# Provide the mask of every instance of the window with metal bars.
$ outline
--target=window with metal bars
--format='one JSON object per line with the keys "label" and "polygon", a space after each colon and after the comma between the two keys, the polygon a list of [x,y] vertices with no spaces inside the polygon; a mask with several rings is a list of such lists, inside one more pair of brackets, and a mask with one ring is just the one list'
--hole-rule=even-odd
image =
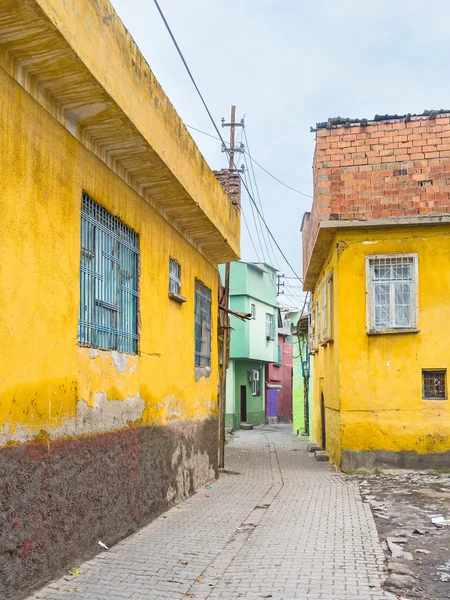
{"label": "window with metal bars", "polygon": [[211,311],[211,290],[204,285],[201,281],[195,279],[195,299],[194,322],[195,346],[195,365],[200,367],[211,366],[211,332],[212,328]]}
{"label": "window with metal bars", "polygon": [[417,254],[399,254],[397,255],[379,255],[366,257],[367,294],[368,300],[367,329],[369,333],[403,330],[415,330],[417,326]]}
{"label": "window with metal bars", "polygon": [[83,193],[82,200],[81,223],[80,297],[80,305],[78,337],[80,345],[96,348],[135,354],[137,350],[138,336],[138,281],[139,235],[91,199],[87,194]]}
{"label": "window with metal bars", "polygon": [[180,265],[176,259],[170,258],[169,261],[169,293],[181,294],[181,269]]}
{"label": "window with metal bars", "polygon": [[446,383],[446,369],[441,369],[439,370],[422,370],[422,377],[423,399],[430,400],[442,400],[447,398]]}

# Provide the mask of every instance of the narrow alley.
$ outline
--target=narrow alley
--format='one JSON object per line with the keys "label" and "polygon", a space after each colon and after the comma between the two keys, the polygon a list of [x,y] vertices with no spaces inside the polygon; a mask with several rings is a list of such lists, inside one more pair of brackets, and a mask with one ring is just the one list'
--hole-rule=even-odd
{"label": "narrow alley", "polygon": [[384,558],[369,505],[362,502],[357,483],[336,472],[326,463],[317,463],[306,451],[306,444],[292,435],[290,426],[275,425],[236,433],[227,447],[227,469],[219,480],[161,516],[135,534],[83,564],[79,568],[31,596],[29,600],[70,598],[71,592],[79,600],[123,599],[144,600],[195,598],[202,599],[267,598],[280,599],[301,598],[307,600],[379,600],[395,597],[382,590]]}

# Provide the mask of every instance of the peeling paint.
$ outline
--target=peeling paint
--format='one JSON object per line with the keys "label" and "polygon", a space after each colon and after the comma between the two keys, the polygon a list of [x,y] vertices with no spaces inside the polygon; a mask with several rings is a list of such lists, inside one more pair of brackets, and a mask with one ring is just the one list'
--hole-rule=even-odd
{"label": "peeling paint", "polygon": [[120,353],[116,351],[112,351],[111,354],[114,366],[118,369],[120,373],[122,373],[126,371],[128,361],[126,356],[124,353]]}
{"label": "peeling paint", "polygon": [[200,380],[201,378],[202,377],[209,378],[211,374],[211,370],[212,371],[210,367],[197,367],[199,366],[195,367],[195,380],[196,382]]}
{"label": "peeling paint", "polygon": [[[76,417],[68,419],[58,426],[41,431],[38,435],[46,434],[48,440],[56,440],[62,438],[109,432],[124,428],[132,423],[141,421],[145,407],[145,403],[139,392],[133,397],[127,397],[123,400],[113,399],[109,400],[105,392],[96,392],[94,399],[94,405],[90,406],[84,399],[77,400]],[[29,426],[17,423],[12,429],[9,423],[5,423],[0,431],[0,447],[9,443],[25,443],[36,439],[36,432]]]}
{"label": "peeling paint", "polygon": [[98,350],[94,349],[90,349],[90,358],[95,359],[99,354]]}

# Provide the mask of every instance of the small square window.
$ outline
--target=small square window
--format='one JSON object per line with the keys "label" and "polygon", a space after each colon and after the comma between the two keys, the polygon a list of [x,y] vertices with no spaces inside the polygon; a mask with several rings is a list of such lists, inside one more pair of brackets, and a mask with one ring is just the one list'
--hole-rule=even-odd
{"label": "small square window", "polygon": [[423,399],[432,400],[442,400],[447,398],[446,385],[446,369],[441,369],[439,370],[422,370],[423,390]]}
{"label": "small square window", "polygon": [[181,292],[181,269],[180,265],[176,259],[170,258],[169,261],[169,293],[180,294]]}

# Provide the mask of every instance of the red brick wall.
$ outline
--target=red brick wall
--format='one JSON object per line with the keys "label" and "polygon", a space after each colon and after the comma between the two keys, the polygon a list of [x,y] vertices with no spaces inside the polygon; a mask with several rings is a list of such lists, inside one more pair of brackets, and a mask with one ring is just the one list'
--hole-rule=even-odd
{"label": "red brick wall", "polygon": [[303,233],[304,273],[312,252],[319,222],[325,220],[349,220],[386,219],[398,217],[415,217],[422,215],[450,213],[450,119],[447,115],[433,120],[421,117],[406,123],[402,120],[348,127],[339,126],[333,129],[321,129],[317,131],[316,148],[313,165],[314,187],[314,198],[310,221]]}

